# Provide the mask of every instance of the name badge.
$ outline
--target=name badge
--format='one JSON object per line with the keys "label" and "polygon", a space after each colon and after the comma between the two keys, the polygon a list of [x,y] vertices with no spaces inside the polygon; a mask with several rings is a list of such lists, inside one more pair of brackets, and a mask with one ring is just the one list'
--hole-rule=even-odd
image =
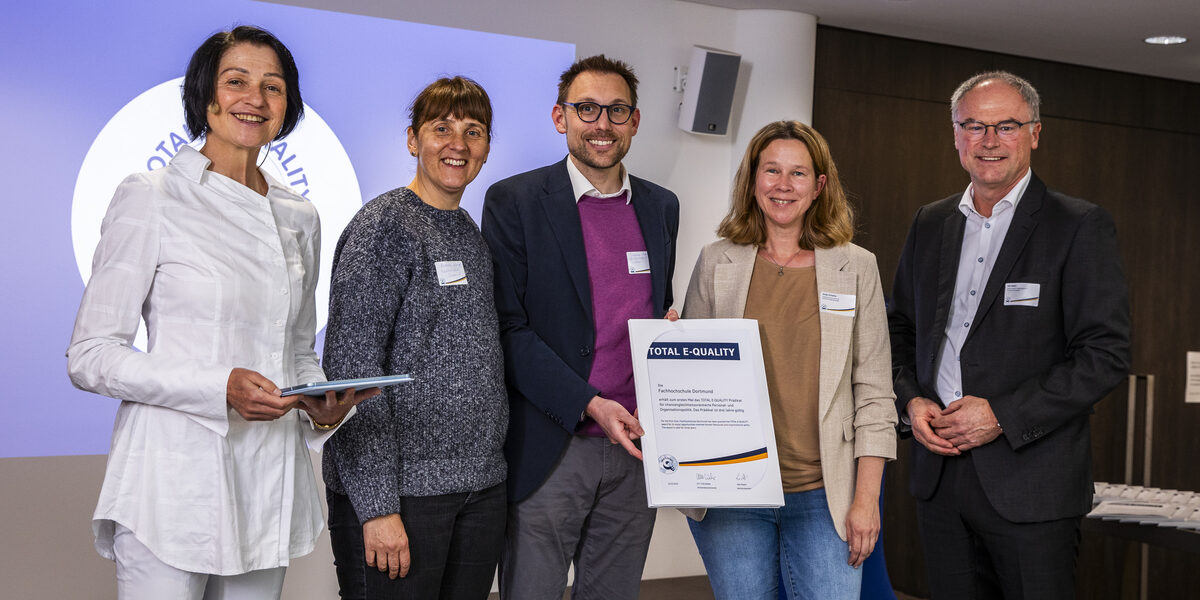
{"label": "name badge", "polygon": [[462,261],[436,261],[435,265],[439,286],[467,285],[468,281]]}
{"label": "name badge", "polygon": [[1021,306],[1038,307],[1040,292],[1040,284],[1034,283],[1008,283],[1005,285],[1004,300],[1004,306]]}
{"label": "name badge", "polygon": [[647,251],[638,251],[636,252],[626,252],[628,271],[629,274],[647,274],[651,273],[649,259]]}
{"label": "name badge", "polygon": [[820,292],[820,312],[833,314],[850,317],[855,317],[856,300],[856,296],[852,294],[842,294],[830,292]]}

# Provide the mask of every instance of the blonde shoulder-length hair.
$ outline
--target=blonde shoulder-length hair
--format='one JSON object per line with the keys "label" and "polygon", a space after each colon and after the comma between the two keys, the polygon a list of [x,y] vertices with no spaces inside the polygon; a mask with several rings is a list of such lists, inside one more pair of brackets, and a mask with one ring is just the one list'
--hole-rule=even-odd
{"label": "blonde shoulder-length hair", "polygon": [[803,217],[800,247],[806,250],[832,247],[851,242],[854,233],[853,212],[842,187],[827,142],[816,130],[798,121],[776,121],[768,124],[758,131],[748,145],[735,177],[730,208],[718,227],[717,235],[734,243],[761,246],[767,241],[764,217],[754,195],[760,155],[771,142],[781,139],[793,139],[802,142],[810,153],[816,175],[826,176],[825,186]]}

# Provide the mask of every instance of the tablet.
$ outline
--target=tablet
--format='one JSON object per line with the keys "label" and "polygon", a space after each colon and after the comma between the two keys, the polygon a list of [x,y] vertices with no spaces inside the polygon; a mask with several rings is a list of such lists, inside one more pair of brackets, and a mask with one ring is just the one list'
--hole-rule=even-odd
{"label": "tablet", "polygon": [[288,396],[300,394],[311,396],[323,396],[326,391],[340,392],[350,388],[358,390],[363,390],[375,387],[383,387],[412,381],[413,377],[407,374],[399,374],[386,376],[319,382],[315,382],[281,389],[281,396]]}

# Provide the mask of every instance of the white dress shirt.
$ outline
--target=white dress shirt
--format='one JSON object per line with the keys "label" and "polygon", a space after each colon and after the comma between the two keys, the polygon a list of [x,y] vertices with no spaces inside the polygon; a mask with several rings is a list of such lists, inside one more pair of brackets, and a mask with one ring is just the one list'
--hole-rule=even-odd
{"label": "white dress shirt", "polygon": [[964,232],[951,308],[945,329],[945,336],[938,359],[937,370],[937,394],[942,405],[946,406],[972,392],[963,389],[961,370],[959,360],[961,349],[971,329],[983,292],[1012,221],[1015,210],[1031,179],[1032,171],[1028,169],[1024,176],[993,208],[990,217],[985,217],[975,209],[973,201],[973,186],[969,185],[959,204],[959,208],[966,217]]}
{"label": "white dress shirt", "polygon": [[566,163],[569,177],[572,185],[574,195],[577,204],[584,195],[599,198],[606,198],[615,197],[623,193],[628,193],[626,201],[627,205],[631,203],[632,197],[629,175],[622,165],[622,186],[617,192],[609,194],[601,193],[587,178],[574,163],[574,159],[568,156]]}
{"label": "white dress shirt", "polygon": [[[93,523],[98,553],[112,559],[114,522],[123,524],[164,563],[186,571],[226,575],[287,565],[289,559],[310,552],[324,524],[306,444],[316,450],[329,434],[314,432],[298,409],[269,422],[247,422],[226,404],[226,383],[234,366],[257,371],[281,387],[325,380],[314,350],[316,318],[314,292],[318,276],[320,239],[318,215],[313,205],[269,177],[267,197],[208,169],[209,159],[185,146],[164,169],[129,176],[118,188],[108,209],[68,351],[68,371],[76,387],[121,400],[115,423],[107,469]],[[145,319],[149,338],[145,353],[131,347],[141,318]]]}

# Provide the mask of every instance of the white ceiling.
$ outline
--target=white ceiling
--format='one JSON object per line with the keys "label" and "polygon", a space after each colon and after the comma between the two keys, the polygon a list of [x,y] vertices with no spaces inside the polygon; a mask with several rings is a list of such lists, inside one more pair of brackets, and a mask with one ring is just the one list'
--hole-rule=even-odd
{"label": "white ceiling", "polygon": [[[786,9],[812,14],[824,25],[880,34],[1187,81],[1200,82],[1200,0],[747,0],[690,0],[699,3],[737,9]],[[1151,35],[1183,35],[1191,41],[1176,46],[1151,46],[1142,41]]]}

